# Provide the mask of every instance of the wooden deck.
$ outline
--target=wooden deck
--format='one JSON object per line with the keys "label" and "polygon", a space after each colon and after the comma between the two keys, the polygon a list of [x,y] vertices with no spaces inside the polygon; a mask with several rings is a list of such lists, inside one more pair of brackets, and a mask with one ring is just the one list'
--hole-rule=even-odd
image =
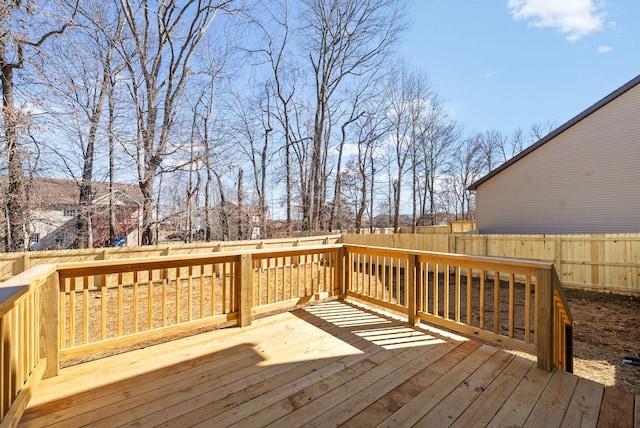
{"label": "wooden deck", "polygon": [[257,320],[250,327],[219,330],[63,369],[60,376],[41,381],[19,426],[25,427],[128,426],[220,427],[227,426],[257,427],[338,426],[429,426],[521,426],[544,427],[635,426],[640,426],[639,400],[631,395],[560,371],[550,373],[536,369],[534,362],[480,343],[427,327],[413,328],[398,320],[344,302],[331,301]]}

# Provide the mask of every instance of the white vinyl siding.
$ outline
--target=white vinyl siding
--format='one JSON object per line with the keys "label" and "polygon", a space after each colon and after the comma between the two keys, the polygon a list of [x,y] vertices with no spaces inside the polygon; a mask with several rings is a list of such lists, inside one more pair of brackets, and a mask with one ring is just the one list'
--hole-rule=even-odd
{"label": "white vinyl siding", "polygon": [[483,183],[477,187],[477,222],[480,233],[625,233],[640,232],[640,84],[631,89]]}

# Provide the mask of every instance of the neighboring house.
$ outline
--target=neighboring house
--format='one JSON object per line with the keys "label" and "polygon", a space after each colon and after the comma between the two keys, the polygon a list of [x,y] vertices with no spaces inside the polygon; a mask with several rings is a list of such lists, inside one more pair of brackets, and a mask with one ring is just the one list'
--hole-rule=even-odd
{"label": "neighboring house", "polygon": [[473,184],[468,188],[477,192],[477,226],[480,233],[526,233],[549,234],[602,233],[640,233],[640,75],[593,105],[515,157]]}
{"label": "neighboring house", "polygon": [[[65,249],[73,246],[76,234],[76,221],[78,212],[79,190],[78,183],[73,180],[42,178],[32,178],[29,184],[29,204],[31,208],[29,234],[30,248],[34,250],[47,249]],[[109,243],[110,207],[109,187],[108,183],[92,183],[92,189],[94,194],[92,226],[94,246],[135,245],[139,245],[139,229],[142,197],[139,188],[136,184],[127,184],[117,183],[114,187],[113,203],[115,216],[115,226],[116,242]]]}

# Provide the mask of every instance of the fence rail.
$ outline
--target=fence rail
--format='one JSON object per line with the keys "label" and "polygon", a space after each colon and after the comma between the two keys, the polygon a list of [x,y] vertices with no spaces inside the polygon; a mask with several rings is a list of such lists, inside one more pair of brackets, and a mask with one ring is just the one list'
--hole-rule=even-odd
{"label": "fence rail", "polygon": [[0,328],[3,344],[0,350],[0,409],[3,417],[19,417],[29,399],[31,388],[42,377],[57,375],[60,360],[106,350],[232,320],[241,326],[248,325],[255,314],[327,297],[356,298],[404,313],[410,323],[417,324],[422,320],[466,334],[537,354],[539,367],[549,370],[553,367],[571,369],[571,316],[558,281],[553,278],[553,265],[549,263],[350,245],[329,245],[123,260],[111,260],[35,267],[0,285]]}

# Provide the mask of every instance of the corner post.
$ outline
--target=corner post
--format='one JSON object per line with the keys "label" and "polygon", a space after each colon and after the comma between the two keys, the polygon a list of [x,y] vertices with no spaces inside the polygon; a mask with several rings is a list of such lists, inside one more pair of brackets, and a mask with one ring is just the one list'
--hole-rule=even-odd
{"label": "corner post", "polygon": [[46,281],[40,288],[40,305],[39,324],[40,334],[39,349],[41,357],[46,358],[46,369],[43,378],[47,378],[59,375],[59,317],[63,315],[59,313],[59,276],[56,269],[53,268]]}
{"label": "corner post", "polygon": [[409,254],[407,261],[407,264],[405,272],[405,291],[407,300],[408,312],[408,323],[415,326],[419,323],[419,319],[417,315],[417,298],[419,294],[418,285],[416,278],[415,271],[417,263],[417,255],[413,254]]}
{"label": "corner post", "polygon": [[535,291],[538,302],[537,324],[535,332],[537,355],[537,367],[544,370],[551,371],[553,367],[553,349],[554,333],[553,329],[554,325],[553,314],[553,290],[552,275],[553,269],[537,269]]}
{"label": "corner post", "polygon": [[239,283],[237,287],[237,301],[239,302],[238,309],[238,326],[242,327],[251,325],[252,321],[253,293],[253,260],[251,254],[243,254],[240,256],[239,267]]}

